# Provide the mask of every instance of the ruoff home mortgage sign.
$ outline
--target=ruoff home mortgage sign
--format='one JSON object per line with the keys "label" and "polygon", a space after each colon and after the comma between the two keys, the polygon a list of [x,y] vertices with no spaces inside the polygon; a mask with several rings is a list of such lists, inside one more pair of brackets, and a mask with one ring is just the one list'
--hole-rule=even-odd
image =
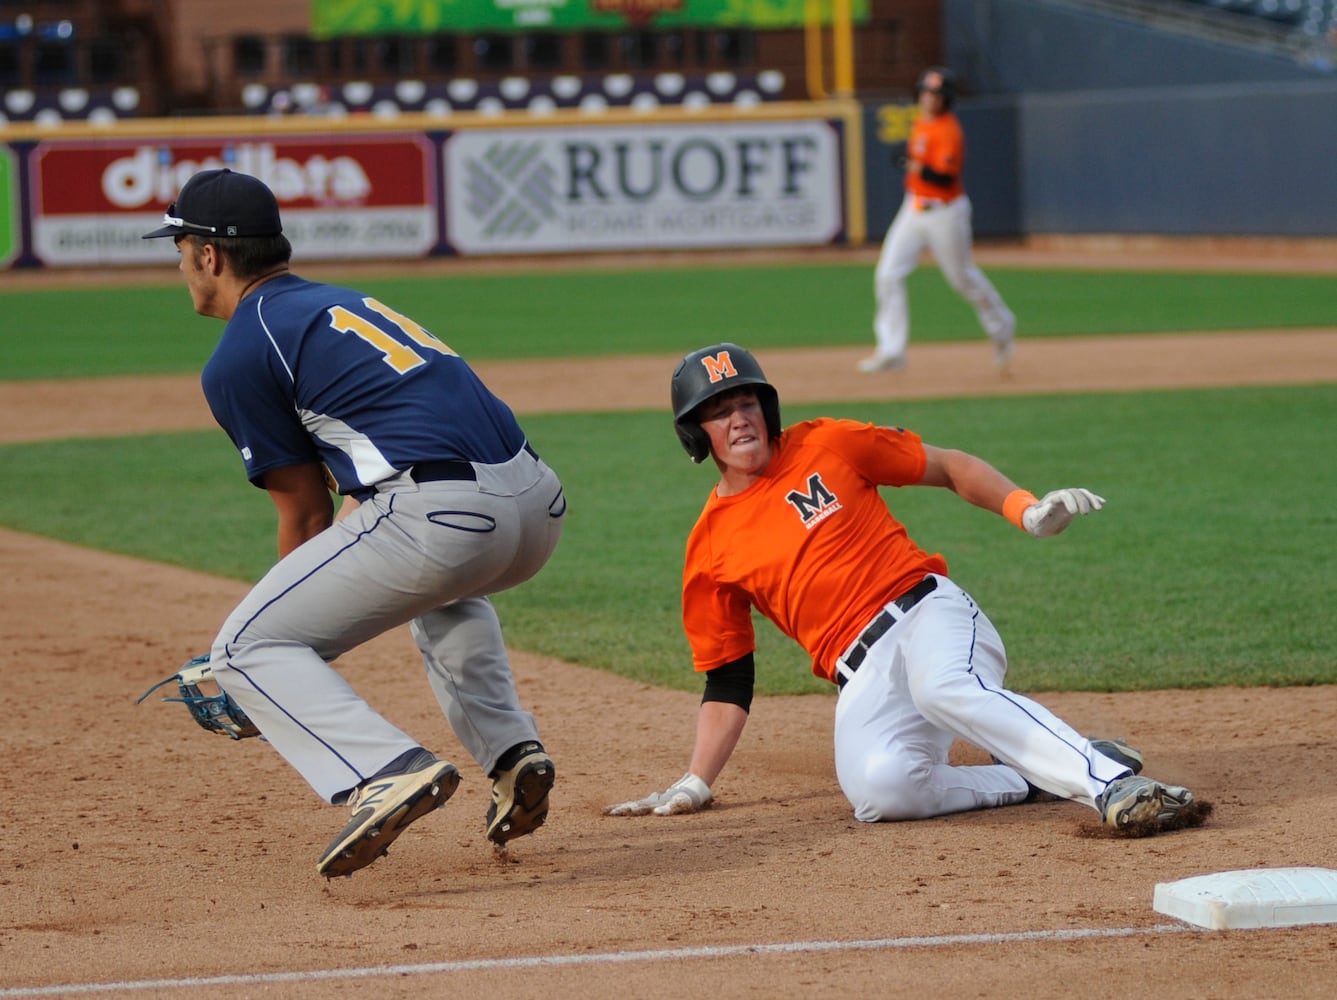
{"label": "ruoff home mortgage sign", "polygon": [[842,231],[840,142],[830,122],[801,120],[758,123],[734,122],[569,128],[470,129],[451,134],[444,146],[447,239],[456,251],[466,254],[660,248],[700,248],[826,244]]}

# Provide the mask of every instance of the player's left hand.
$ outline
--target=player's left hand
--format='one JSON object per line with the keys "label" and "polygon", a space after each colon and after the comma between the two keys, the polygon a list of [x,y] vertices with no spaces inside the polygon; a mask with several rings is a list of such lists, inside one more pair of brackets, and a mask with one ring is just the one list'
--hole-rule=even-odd
{"label": "player's left hand", "polygon": [[642,799],[629,801],[610,806],[605,809],[605,814],[612,816],[630,816],[652,814],[663,816],[695,812],[708,806],[712,800],[711,788],[699,777],[689,772],[662,792],[653,792]]}
{"label": "player's left hand", "polygon": [[[186,705],[193,719],[205,730],[227,735],[234,740],[260,736],[260,732],[241,708],[217,683],[213,676],[209,653],[188,660],[177,673],[154,685],[136,701],[141,704],[154,690],[176,681],[179,697],[168,697],[161,700],[180,702]],[[205,694],[200,686],[207,682],[217,691],[216,695]]]}
{"label": "player's left hand", "polygon": [[1104,498],[1083,488],[1066,488],[1049,492],[1045,496],[1025,510],[1022,515],[1022,524],[1025,530],[1034,537],[1047,537],[1060,534],[1077,515],[1085,515],[1101,509],[1105,502]]}

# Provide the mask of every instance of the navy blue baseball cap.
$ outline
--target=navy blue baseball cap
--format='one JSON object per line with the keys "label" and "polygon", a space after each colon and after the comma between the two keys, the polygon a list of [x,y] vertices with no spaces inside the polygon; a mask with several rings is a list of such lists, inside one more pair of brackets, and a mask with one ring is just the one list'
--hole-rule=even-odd
{"label": "navy blue baseball cap", "polygon": [[161,227],[143,235],[144,239],[190,235],[230,237],[263,237],[281,234],[282,228],[278,204],[273,192],[259,178],[222,168],[202,171],[191,177],[183,186],[176,200],[168,208]]}

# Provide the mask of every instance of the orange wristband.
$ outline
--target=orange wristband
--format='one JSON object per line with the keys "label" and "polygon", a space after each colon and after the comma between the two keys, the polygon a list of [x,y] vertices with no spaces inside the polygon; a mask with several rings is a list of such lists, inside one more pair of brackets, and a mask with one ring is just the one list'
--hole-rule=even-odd
{"label": "orange wristband", "polygon": [[1022,518],[1024,512],[1028,507],[1037,502],[1037,498],[1027,490],[1017,489],[1012,492],[1005,498],[1002,509],[1002,514],[1010,523],[1025,531]]}

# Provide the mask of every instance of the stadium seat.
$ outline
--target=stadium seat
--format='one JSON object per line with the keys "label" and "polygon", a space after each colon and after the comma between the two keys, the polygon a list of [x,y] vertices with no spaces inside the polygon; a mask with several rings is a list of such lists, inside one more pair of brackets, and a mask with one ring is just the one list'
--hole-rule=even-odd
{"label": "stadium seat", "polygon": [[643,76],[623,73],[537,77],[508,76],[491,82],[462,76],[443,80],[405,80],[395,83],[347,82],[340,87],[334,100],[314,102],[306,98],[316,87],[311,83],[297,83],[288,88],[272,90],[258,84],[249,84],[240,94],[245,114],[302,113],[343,115],[361,113],[388,115],[392,107],[401,112],[424,112],[440,117],[464,110],[496,115],[508,111],[525,111],[531,114],[550,114],[559,109],[578,109],[593,115],[618,106],[644,111],[677,105],[696,108],[717,104],[750,107],[782,97],[785,75],[772,69],[755,73],[717,71],[693,77],[672,71]]}
{"label": "stadium seat", "polygon": [[66,122],[90,121],[102,124],[138,116],[142,96],[137,88],[128,86],[106,87],[71,87],[17,87],[6,89],[0,109],[6,122],[32,122],[48,126],[57,126]]}

